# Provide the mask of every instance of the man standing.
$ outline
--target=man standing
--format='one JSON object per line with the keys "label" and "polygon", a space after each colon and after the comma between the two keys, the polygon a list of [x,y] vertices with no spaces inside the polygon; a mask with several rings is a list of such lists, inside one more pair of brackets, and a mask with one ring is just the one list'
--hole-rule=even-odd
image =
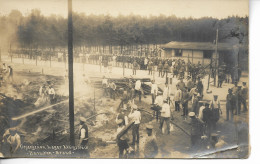
{"label": "man standing", "polygon": [[153,134],[152,132],[153,126],[151,125],[147,125],[146,128],[147,135],[145,139],[144,146],[144,158],[154,158],[158,153],[158,147],[157,143],[156,138]]}
{"label": "man standing", "polygon": [[115,101],[116,87],[116,86],[114,82],[112,80],[109,84],[110,92],[110,98],[114,99]]}
{"label": "man standing", "polygon": [[214,130],[216,129],[216,124],[220,117],[220,113],[221,115],[222,113],[220,106],[220,103],[218,99],[218,95],[214,95],[214,99],[212,100],[210,104],[210,108],[212,109],[213,115],[212,125]]}
{"label": "man standing", "polygon": [[190,92],[190,91],[194,86],[192,85],[194,85],[192,80],[190,76],[188,76],[187,79],[188,80],[186,84],[187,88],[188,88],[188,92]]}
{"label": "man standing", "polygon": [[163,66],[161,60],[158,65],[159,78],[160,77],[162,77],[162,72]]}
{"label": "man standing", "polygon": [[158,92],[158,87],[156,83],[155,84],[155,80],[152,80],[151,92],[152,98],[152,103],[153,105]]}
{"label": "man standing", "polygon": [[170,105],[170,97],[171,91],[169,86],[168,83],[165,83],[165,86],[163,92],[163,98],[166,99],[168,104]]}
{"label": "man standing", "polygon": [[163,104],[163,96],[160,94],[156,97],[155,102],[151,108],[153,111],[154,109],[154,116],[156,116],[156,120],[158,123],[159,113],[162,108]]}
{"label": "man standing", "polygon": [[135,84],[135,96],[134,96],[135,98],[138,93],[139,98],[139,102],[141,102],[141,81],[139,80],[137,80]]}
{"label": "man standing", "polygon": [[206,133],[209,138],[211,135],[212,127],[213,113],[211,109],[209,108],[209,104],[207,103],[205,103],[205,109],[203,111],[203,121],[205,122],[206,126],[206,131],[207,129]]}
{"label": "man standing", "polygon": [[52,85],[50,85],[49,88],[48,93],[50,101],[51,104],[55,103],[55,91]]}
{"label": "man standing", "polygon": [[122,110],[121,108],[121,112],[117,114],[116,121],[117,123],[121,118],[123,121],[123,125],[126,125],[124,126],[128,125],[129,121],[128,123],[128,118],[126,114],[127,108],[123,108]]}
{"label": "man standing", "polygon": [[232,89],[228,89],[228,93],[226,97],[226,120],[229,121],[229,114],[232,122],[233,119],[233,113],[235,109],[236,104],[236,100],[234,99],[236,99],[232,92]]}
{"label": "man standing", "polygon": [[132,144],[134,147],[136,142],[137,144],[138,149],[139,147],[139,130],[141,118],[141,114],[136,105],[134,104],[132,107],[131,111],[128,117],[133,121],[134,121],[134,125],[133,125],[132,130],[133,142]]}
{"label": "man standing", "polygon": [[12,82],[13,82],[13,68],[10,66],[8,66],[8,80]]}
{"label": "man standing", "polygon": [[234,110],[235,114],[234,112],[235,115],[238,114],[238,102],[239,88],[237,84],[239,83],[236,81],[234,83],[234,87],[232,88],[232,92],[235,98],[235,112]]}
{"label": "man standing", "polygon": [[185,83],[183,82],[183,78],[180,78],[180,81],[176,84],[179,86],[180,90],[183,90],[185,87]]}
{"label": "man standing", "polygon": [[80,146],[83,148],[79,150],[81,151],[80,152],[83,156],[90,157],[90,155],[88,149],[88,126],[86,124],[86,119],[84,117],[80,117],[79,135],[79,141],[78,146]]}
{"label": "man standing", "polygon": [[201,98],[203,98],[203,91],[204,87],[202,82],[199,76],[198,79],[197,86],[198,92]]}
{"label": "man standing", "polygon": [[104,96],[107,96],[108,94],[108,79],[104,76],[103,75],[102,84],[102,85]]}
{"label": "man standing", "polygon": [[189,116],[191,119],[191,146],[193,149],[195,145],[198,144],[199,140],[200,140],[202,135],[203,135],[203,123],[200,119],[196,118],[195,114],[194,112],[190,112],[189,115]]}
{"label": "man standing", "polygon": [[122,135],[124,136],[119,137],[118,135],[125,127],[125,126],[122,119],[118,119],[120,120],[117,120],[117,126],[118,124],[117,133],[117,143],[119,150],[119,158],[126,158],[126,153],[127,155],[128,149],[129,147],[127,134]]}
{"label": "man standing", "polygon": [[170,134],[170,119],[171,115],[170,106],[167,102],[167,100],[164,100],[164,103],[162,107],[161,113],[160,128],[162,133],[163,123],[165,122],[167,126],[166,133],[169,134]]}
{"label": "man standing", "polygon": [[187,87],[185,87],[182,92],[182,98],[181,102],[183,109],[183,115],[181,115],[185,117],[188,116],[188,102],[190,99],[189,93],[187,91]]}
{"label": "man standing", "polygon": [[179,113],[180,109],[180,103],[182,99],[182,91],[180,89],[178,83],[176,86],[177,90],[175,94],[175,111],[178,111]]}
{"label": "man standing", "polygon": [[196,114],[194,115],[198,115],[199,111],[199,100],[197,96],[197,94],[198,93],[194,92],[192,98],[192,103],[191,101],[192,105],[192,111]]}
{"label": "man standing", "polygon": [[19,148],[21,144],[21,139],[19,134],[18,133],[16,128],[14,127],[10,127],[12,128],[7,129],[3,135],[3,150],[7,152],[3,154],[5,155],[3,156],[10,157],[11,157],[15,154],[19,154],[18,151]]}
{"label": "man standing", "polygon": [[241,83],[243,84],[240,94],[241,98],[240,100],[241,100],[239,105],[241,106],[242,103],[243,106],[243,111],[246,112],[247,110],[247,106],[248,92],[248,87],[246,86],[246,82]]}

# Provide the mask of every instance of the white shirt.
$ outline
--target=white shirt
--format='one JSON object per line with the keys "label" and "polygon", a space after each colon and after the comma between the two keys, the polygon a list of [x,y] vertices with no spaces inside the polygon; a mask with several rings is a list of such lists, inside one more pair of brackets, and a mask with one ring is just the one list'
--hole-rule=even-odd
{"label": "white shirt", "polygon": [[180,89],[176,91],[175,97],[175,101],[181,101],[182,97],[182,91]]}
{"label": "white shirt", "polygon": [[170,117],[171,114],[170,109],[170,105],[168,103],[164,103],[162,107],[161,113],[161,117],[166,117],[166,118]]}
{"label": "white shirt", "polygon": [[140,90],[141,88],[141,81],[139,80],[137,80],[135,84],[135,90]]}
{"label": "white shirt", "polygon": [[198,117],[201,121],[203,118],[203,111],[205,108],[205,106],[201,106],[199,110],[199,114]]}
{"label": "white shirt", "polygon": [[105,85],[103,84],[107,85],[108,83],[108,79],[103,79],[102,81],[102,85]]}
{"label": "white shirt", "polygon": [[210,104],[210,108],[220,108],[220,104],[219,100],[215,101],[213,99]]}
{"label": "white shirt", "polygon": [[169,85],[168,87],[165,87],[163,92],[163,96],[165,100],[167,98],[170,97],[170,93],[171,93]]}
{"label": "white shirt", "polygon": [[157,95],[158,89],[158,88],[157,84],[152,84],[151,89],[151,94],[153,94]]}
{"label": "white shirt", "polygon": [[53,94],[54,96],[55,92],[53,88],[51,88],[48,90],[48,94],[51,94],[49,95]]}
{"label": "white shirt", "polygon": [[134,112],[129,114],[129,118],[131,118],[134,122],[134,124],[140,124],[141,119],[141,115],[140,111],[134,111]]}
{"label": "white shirt", "polygon": [[159,105],[161,108],[163,104],[163,96],[159,95],[160,96],[157,96],[155,100],[155,104]]}

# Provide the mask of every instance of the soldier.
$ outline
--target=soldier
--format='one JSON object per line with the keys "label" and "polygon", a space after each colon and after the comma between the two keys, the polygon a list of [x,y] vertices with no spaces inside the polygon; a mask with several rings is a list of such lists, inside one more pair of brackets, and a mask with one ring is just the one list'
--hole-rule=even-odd
{"label": "soldier", "polygon": [[152,98],[152,104],[154,104],[155,99],[157,95],[158,89],[158,87],[156,83],[155,84],[155,80],[152,80],[151,92]]}
{"label": "soldier", "polygon": [[190,99],[189,93],[187,91],[187,87],[185,87],[182,91],[182,98],[181,102],[183,109],[183,114],[180,116],[188,116],[188,102]]}
{"label": "soldier", "polygon": [[158,65],[159,78],[160,77],[162,77],[162,72],[163,66],[161,60]]}
{"label": "soldier", "polygon": [[163,67],[163,73],[162,77],[164,77],[165,73],[167,78],[168,76],[168,74],[169,66],[167,61],[165,61],[165,63]]}
{"label": "soldier", "polygon": [[158,153],[158,147],[156,138],[153,134],[152,132],[153,126],[151,125],[147,125],[146,128],[147,136],[145,137],[144,146],[144,157],[147,158],[154,158]]}
{"label": "soldier", "polygon": [[174,96],[175,100],[175,111],[180,111],[180,104],[182,97],[182,90],[180,90],[178,83],[176,86],[177,90],[175,94],[175,98]]}
{"label": "soldier", "polygon": [[141,81],[139,80],[137,80],[135,84],[135,96],[134,96],[135,98],[137,94],[139,97],[139,102],[141,102],[141,93],[142,95],[141,90]]}
{"label": "soldier", "polygon": [[232,92],[232,89],[228,89],[228,93],[226,97],[226,120],[229,121],[229,114],[232,122],[233,119],[233,112],[235,108],[235,97]]}
{"label": "soldier", "polygon": [[222,113],[220,106],[220,103],[218,99],[218,95],[214,95],[214,99],[212,100],[210,104],[210,108],[212,109],[213,115],[212,125],[214,130],[216,129],[216,124],[220,117],[220,113],[221,115]]}
{"label": "soldier", "polygon": [[124,126],[128,125],[129,121],[128,123],[128,116],[126,114],[127,108],[122,108],[120,113],[118,113],[116,117],[116,121],[117,123],[120,119],[124,121],[122,122]]}
{"label": "soldier", "polygon": [[148,71],[149,71],[148,75],[152,75],[152,71],[153,65],[152,61],[149,61],[148,66]]}
{"label": "soldier", "polygon": [[211,109],[209,108],[209,104],[207,103],[205,103],[205,109],[203,111],[203,121],[205,122],[206,126],[206,133],[209,138],[211,135],[212,127],[213,113]]}
{"label": "soldier", "polygon": [[193,88],[194,84],[190,76],[187,76],[187,81],[186,85],[188,89],[188,91],[189,93],[192,88]]}
{"label": "soldier", "polygon": [[201,138],[202,135],[203,137],[203,124],[204,124],[201,120],[196,117],[194,112],[190,112],[189,115],[189,116],[191,119],[191,146],[193,149],[196,145],[197,144],[198,144]]}
{"label": "soldier", "polygon": [[235,112],[234,110],[235,114],[234,112],[235,115],[238,114],[238,100],[239,88],[237,84],[239,83],[236,81],[234,83],[234,87],[232,88],[232,92],[235,97]]}
{"label": "soldier", "polygon": [[133,75],[136,75],[136,71],[138,68],[138,62],[137,64],[136,60],[134,60],[133,65]]}
{"label": "soldier", "polygon": [[199,100],[197,96],[197,92],[194,92],[193,95],[191,103],[192,101],[192,112],[194,112],[197,116],[199,112]]}
{"label": "soldier", "polygon": [[203,93],[204,87],[202,82],[199,76],[198,78],[197,87],[199,95],[201,96],[202,99],[203,97]]}
{"label": "soldier", "polygon": [[179,86],[180,90],[183,90],[185,87],[185,83],[183,82],[183,78],[180,78],[180,81],[176,84]]}
{"label": "soldier", "polygon": [[108,94],[108,79],[104,76],[103,75],[102,84],[102,85],[104,96],[107,96]]}
{"label": "soldier", "polygon": [[246,112],[247,110],[247,106],[248,92],[248,87],[246,86],[246,82],[241,83],[243,84],[240,94],[241,98],[239,99],[241,100],[239,104],[239,106],[243,105],[243,111]]}
{"label": "soldier", "polygon": [[161,93],[159,93],[158,96],[157,95],[154,103],[152,107],[151,108],[153,111],[154,109],[154,116],[153,114],[154,118],[156,115],[156,120],[158,123],[159,113],[162,108],[163,102],[163,97]]}

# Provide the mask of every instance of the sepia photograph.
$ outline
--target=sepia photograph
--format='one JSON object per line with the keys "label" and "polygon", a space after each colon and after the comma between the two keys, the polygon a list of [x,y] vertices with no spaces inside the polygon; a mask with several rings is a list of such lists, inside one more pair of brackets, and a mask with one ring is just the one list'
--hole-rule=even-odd
{"label": "sepia photograph", "polygon": [[250,157],[249,119],[249,0],[82,0],[0,0],[0,158],[57,158],[112,159],[244,159]]}

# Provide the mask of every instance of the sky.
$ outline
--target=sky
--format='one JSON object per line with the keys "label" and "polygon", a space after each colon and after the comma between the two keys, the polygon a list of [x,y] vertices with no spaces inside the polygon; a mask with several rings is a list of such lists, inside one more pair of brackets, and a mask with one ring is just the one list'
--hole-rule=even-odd
{"label": "sky", "polygon": [[[109,14],[112,16],[116,16],[120,14],[124,15],[135,14],[145,16],[153,15],[156,16],[162,14],[167,16],[171,15],[175,15],[178,17],[190,17],[197,18],[204,17],[225,18],[229,16],[235,15],[242,16],[248,16],[249,10],[249,4],[248,0],[72,0],[73,6],[73,11],[81,13],[85,13],[86,15],[93,14]],[[8,15],[12,10],[16,9],[22,12],[22,14],[26,16],[33,9],[39,9],[43,15],[48,16],[52,14],[60,15],[67,18],[67,0],[0,0],[0,15]]]}

